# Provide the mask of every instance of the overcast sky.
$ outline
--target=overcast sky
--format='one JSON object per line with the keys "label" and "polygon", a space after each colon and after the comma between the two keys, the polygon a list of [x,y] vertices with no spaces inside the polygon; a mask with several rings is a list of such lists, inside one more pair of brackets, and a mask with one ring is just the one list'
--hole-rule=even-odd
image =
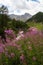
{"label": "overcast sky", "polygon": [[37,12],[42,11],[43,13],[43,0],[0,0],[0,6],[3,5],[7,6],[9,10],[9,14],[15,14],[20,15],[26,13],[30,13],[32,15],[36,14]]}

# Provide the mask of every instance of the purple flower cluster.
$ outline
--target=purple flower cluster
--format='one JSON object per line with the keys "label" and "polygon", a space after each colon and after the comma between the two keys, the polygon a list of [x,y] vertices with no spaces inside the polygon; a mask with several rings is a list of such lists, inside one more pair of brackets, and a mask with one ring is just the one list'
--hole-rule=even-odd
{"label": "purple flower cluster", "polygon": [[17,36],[13,33],[15,32],[11,29],[7,29],[9,30],[5,30],[6,35],[11,39],[13,39]]}
{"label": "purple flower cluster", "polygon": [[[25,34],[24,31],[19,31],[19,33],[18,33],[16,38],[13,30],[10,29],[10,30],[5,30],[6,33],[6,35],[10,36],[10,37],[12,39],[11,37],[14,36],[13,40],[11,40],[6,36],[7,43],[4,44],[1,42],[1,39],[0,39],[0,55],[2,55],[4,52],[5,56],[7,59],[11,59],[12,60],[13,59],[14,61],[11,62],[15,62],[15,58],[18,58],[19,61],[20,61],[20,63],[25,63],[25,64],[22,65],[28,65],[28,64],[26,64],[27,59],[29,61],[28,58],[30,58],[31,59],[31,61],[36,61],[37,60],[37,58],[34,53],[35,52],[34,49],[39,50],[39,49],[35,49],[38,48],[38,46],[39,46],[39,48],[40,48],[40,43],[41,45],[43,44],[43,33],[37,29],[38,28],[32,27],[28,29],[28,31]],[[31,55],[33,56],[30,58]],[[35,46],[35,48],[32,47]],[[42,49],[40,49],[42,51]],[[25,43],[25,42],[27,42]],[[26,52],[24,53],[24,52]],[[34,45],[33,45],[34,44]],[[38,44],[39,44],[39,45]],[[33,46],[32,46],[33,45]],[[37,52],[36,52],[37,53]],[[39,52],[38,52],[39,53]],[[18,55],[18,56],[17,55]],[[18,58],[19,57],[19,58]]]}

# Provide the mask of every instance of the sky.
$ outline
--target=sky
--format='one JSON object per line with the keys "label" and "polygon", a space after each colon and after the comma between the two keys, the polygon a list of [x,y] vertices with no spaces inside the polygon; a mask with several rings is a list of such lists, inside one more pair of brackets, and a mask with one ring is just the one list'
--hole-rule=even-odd
{"label": "sky", "polygon": [[41,11],[42,13],[43,11],[43,0],[0,0],[0,6],[3,5],[7,6],[9,11],[9,14],[13,14],[20,15],[27,13],[31,14],[32,15],[36,14],[36,13]]}

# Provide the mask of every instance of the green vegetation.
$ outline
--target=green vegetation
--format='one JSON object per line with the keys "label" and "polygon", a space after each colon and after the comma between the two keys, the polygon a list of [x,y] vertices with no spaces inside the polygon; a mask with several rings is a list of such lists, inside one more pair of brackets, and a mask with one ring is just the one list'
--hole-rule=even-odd
{"label": "green vegetation", "polygon": [[14,18],[13,20],[11,19],[10,18],[8,14],[8,10],[7,7],[6,7],[2,5],[0,8],[0,28],[4,30],[4,29],[9,28],[10,28],[17,32],[21,29],[22,30],[26,31],[28,29],[28,25],[25,23],[21,21],[16,21]]}
{"label": "green vegetation", "polygon": [[24,22],[18,20],[17,22],[15,19],[13,19],[11,25],[12,23],[12,29],[16,31],[22,30],[25,31],[29,28],[27,24]]}
{"label": "green vegetation", "polygon": [[[26,37],[22,39],[20,39],[20,40],[13,43],[12,42],[6,44],[11,44],[12,43],[12,45],[6,45],[5,43],[5,46],[2,46],[2,50],[0,50],[0,65],[43,65],[43,37],[38,34],[33,36],[31,34],[30,37]],[[1,48],[0,47],[0,49],[1,49]]]}
{"label": "green vegetation", "polygon": [[[42,33],[43,29],[43,16],[42,19],[39,17],[40,13],[39,15],[35,17],[36,16],[32,17],[35,19],[33,20],[28,20],[26,23],[21,21],[16,21],[14,18],[13,20],[9,18],[8,13],[8,11],[6,15],[6,12],[8,9],[6,11],[6,7],[2,6],[0,9],[0,32],[4,30],[7,32],[6,36],[7,44],[5,41],[5,44],[1,42],[3,41],[0,39],[0,65],[43,65],[43,31]],[[17,37],[15,36],[14,31],[19,32],[17,35]],[[24,33],[21,33],[21,29],[22,31]],[[29,28],[30,26],[30,30]],[[7,31],[6,29],[7,27]],[[12,29],[9,29],[10,28]]]}
{"label": "green vegetation", "polygon": [[27,22],[27,25],[30,27],[35,27],[39,29],[39,30],[43,30],[43,24],[41,22],[39,23],[34,22],[30,21],[31,22]]}
{"label": "green vegetation", "polygon": [[28,20],[27,19],[27,23],[29,21],[40,22],[42,22],[43,24],[43,12],[40,12],[38,13],[33,16],[31,16],[33,17]]}

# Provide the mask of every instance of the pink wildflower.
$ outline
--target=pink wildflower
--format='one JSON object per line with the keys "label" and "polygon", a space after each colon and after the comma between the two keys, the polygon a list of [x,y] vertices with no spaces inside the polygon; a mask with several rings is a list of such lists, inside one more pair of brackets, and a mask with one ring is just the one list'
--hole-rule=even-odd
{"label": "pink wildflower", "polygon": [[3,53],[4,51],[3,47],[0,47],[0,53]]}
{"label": "pink wildflower", "polygon": [[31,27],[30,29],[29,27],[29,32],[32,34],[37,34],[38,32],[37,28],[33,27]]}
{"label": "pink wildflower", "polygon": [[16,55],[13,53],[10,54],[12,58]]}
{"label": "pink wildflower", "polygon": [[23,31],[19,31],[19,34],[23,34],[25,32]]}
{"label": "pink wildflower", "polygon": [[24,60],[24,56],[23,53],[20,57],[20,60],[23,61]]}

